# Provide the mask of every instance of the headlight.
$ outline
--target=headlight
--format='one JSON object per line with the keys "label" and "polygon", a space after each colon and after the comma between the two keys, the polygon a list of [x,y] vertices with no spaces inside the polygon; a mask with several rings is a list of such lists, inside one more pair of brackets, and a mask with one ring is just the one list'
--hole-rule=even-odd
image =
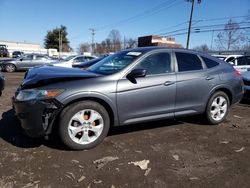
{"label": "headlight", "polygon": [[25,90],[20,90],[18,94],[17,95],[16,100],[21,101],[25,101],[37,99],[46,99],[55,97],[61,94],[64,90],[60,89],[48,90],[40,90],[32,89],[29,89]]}

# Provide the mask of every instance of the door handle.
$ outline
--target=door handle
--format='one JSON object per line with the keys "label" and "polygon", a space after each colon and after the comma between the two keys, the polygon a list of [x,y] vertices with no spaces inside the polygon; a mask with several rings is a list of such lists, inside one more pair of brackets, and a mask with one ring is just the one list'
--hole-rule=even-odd
{"label": "door handle", "polygon": [[211,80],[215,79],[215,77],[206,77],[206,80]]}
{"label": "door handle", "polygon": [[164,84],[164,86],[167,86],[175,84],[175,82],[171,81],[166,81]]}

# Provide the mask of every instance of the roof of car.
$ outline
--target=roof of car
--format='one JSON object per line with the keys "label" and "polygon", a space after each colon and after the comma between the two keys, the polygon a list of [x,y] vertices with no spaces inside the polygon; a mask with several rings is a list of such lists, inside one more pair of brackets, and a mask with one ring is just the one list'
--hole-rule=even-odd
{"label": "roof of car", "polygon": [[192,52],[198,54],[206,54],[205,52],[201,52],[196,50],[187,49],[183,48],[165,47],[159,46],[152,46],[148,47],[142,47],[127,49],[123,51],[131,52],[135,52],[134,51],[145,53],[153,50],[164,49],[174,50],[179,51],[188,52]]}

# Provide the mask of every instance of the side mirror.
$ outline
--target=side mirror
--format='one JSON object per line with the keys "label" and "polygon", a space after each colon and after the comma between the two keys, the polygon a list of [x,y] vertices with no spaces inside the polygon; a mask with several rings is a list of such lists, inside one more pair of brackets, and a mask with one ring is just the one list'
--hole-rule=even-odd
{"label": "side mirror", "polygon": [[229,62],[228,63],[234,66],[235,65],[234,62],[231,61]]}
{"label": "side mirror", "polygon": [[146,76],[146,70],[144,69],[136,69],[132,70],[127,76],[127,79],[131,81],[133,83],[137,83],[135,78],[144,77]]}
{"label": "side mirror", "polygon": [[126,76],[132,78],[145,77],[146,75],[146,70],[144,69],[135,69],[133,70]]}

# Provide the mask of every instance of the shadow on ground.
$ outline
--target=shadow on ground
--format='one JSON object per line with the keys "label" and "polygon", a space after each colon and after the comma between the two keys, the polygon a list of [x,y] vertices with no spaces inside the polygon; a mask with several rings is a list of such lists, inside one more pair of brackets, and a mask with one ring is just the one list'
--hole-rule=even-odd
{"label": "shadow on ground", "polygon": [[14,114],[14,110],[12,109],[2,114],[2,118],[0,120],[0,138],[1,138],[7,142],[15,146],[25,148],[31,148],[40,146],[40,140],[35,140],[30,138],[26,136],[24,132],[20,126],[20,122],[19,121]]}
{"label": "shadow on ground", "polygon": [[[68,150],[60,141],[58,135],[54,134],[51,136],[49,140],[42,139],[37,139],[31,138],[26,135],[24,131],[21,127],[19,121],[14,114],[14,110],[12,109],[2,114],[2,118],[0,120],[0,138],[13,145],[17,147],[26,148],[32,148],[39,147],[42,145],[48,146],[47,147],[59,150]],[[117,127],[112,127],[109,132],[108,136],[123,134],[145,130],[147,130],[164,127],[176,125],[189,124],[208,126],[205,120],[204,116],[189,116],[191,117],[179,118],[176,120],[170,120],[154,121],[145,123],[135,124],[125,126]],[[250,106],[250,101],[243,101],[238,105],[246,106]]]}

